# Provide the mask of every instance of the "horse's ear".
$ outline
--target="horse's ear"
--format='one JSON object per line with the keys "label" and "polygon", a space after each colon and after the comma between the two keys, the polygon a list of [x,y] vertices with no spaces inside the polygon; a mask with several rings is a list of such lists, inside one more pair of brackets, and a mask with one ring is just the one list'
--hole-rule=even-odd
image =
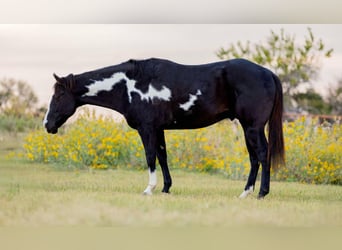
{"label": "horse's ear", "polygon": [[54,73],[53,74],[54,79],[55,78],[58,83],[63,83],[63,79],[58,76]]}
{"label": "horse's ear", "polygon": [[67,89],[73,89],[74,83],[74,76],[73,74],[69,74],[66,78],[65,76],[65,85]]}

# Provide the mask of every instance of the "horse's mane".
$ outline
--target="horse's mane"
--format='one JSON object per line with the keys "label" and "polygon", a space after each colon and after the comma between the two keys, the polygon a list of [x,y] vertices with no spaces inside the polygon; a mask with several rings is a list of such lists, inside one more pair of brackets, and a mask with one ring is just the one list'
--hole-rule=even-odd
{"label": "horse's mane", "polygon": [[131,68],[131,69],[127,71],[128,75],[128,77],[135,78],[139,78],[142,74],[143,76],[143,69],[142,64],[140,60],[131,59],[125,63],[129,63],[127,64],[134,66],[129,68]]}

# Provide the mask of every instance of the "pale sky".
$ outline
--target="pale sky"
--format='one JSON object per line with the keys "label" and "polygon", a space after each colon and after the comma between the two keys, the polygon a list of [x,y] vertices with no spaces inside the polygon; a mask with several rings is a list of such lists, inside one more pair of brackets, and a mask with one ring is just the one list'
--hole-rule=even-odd
{"label": "pale sky", "polygon": [[0,0],[0,23],[90,23],[170,23],[174,24],[191,23],[337,23],[341,22],[341,18],[342,0],[326,0],[322,1],[312,0],[207,0]]}
{"label": "pale sky", "polygon": [[270,34],[270,30],[278,31],[283,27],[287,33],[295,34],[299,42],[307,33],[307,27],[311,27],[316,38],[322,38],[327,47],[335,49],[332,58],[323,60],[320,75],[315,84],[317,88],[323,91],[328,84],[333,84],[338,78],[342,78],[342,24],[332,25],[317,25],[309,24],[297,25],[248,24],[244,25],[226,24],[189,24],[185,25],[177,24],[144,25],[112,24],[35,24],[31,25],[25,24],[0,24],[0,78],[11,77],[27,81],[34,89],[39,98],[41,104],[46,104],[51,94],[54,81],[52,76],[54,72],[62,76],[72,73],[76,74],[106,66],[118,64],[131,58],[138,59],[153,57],[166,58],[183,64],[201,64],[219,60],[214,53],[220,48],[236,42],[249,40],[253,42],[263,41]]}

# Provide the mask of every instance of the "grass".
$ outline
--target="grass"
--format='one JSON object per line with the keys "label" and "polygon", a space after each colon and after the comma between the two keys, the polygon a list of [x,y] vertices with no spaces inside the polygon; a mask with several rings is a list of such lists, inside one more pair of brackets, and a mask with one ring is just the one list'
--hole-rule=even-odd
{"label": "grass", "polygon": [[244,201],[237,198],[245,183],[241,181],[233,181],[220,176],[181,170],[172,171],[174,182],[171,196],[160,193],[162,178],[158,171],[159,183],[158,189],[152,197],[143,196],[142,192],[147,182],[147,171],[123,170],[90,170],[69,170],[47,167],[42,164],[27,163],[20,160],[8,160],[2,158],[0,169],[0,226],[135,226],[215,226],[243,226],[247,225],[258,226],[299,227],[334,226],[342,226],[342,186],[310,185],[291,183],[271,182],[271,193],[264,201],[258,201],[255,194]]}
{"label": "grass", "polygon": [[183,170],[172,170],[174,182],[171,196],[160,193],[162,178],[158,170],[159,185],[154,195],[150,197],[141,194],[147,183],[147,171],[137,170],[70,170],[43,164],[31,163],[18,159],[5,157],[10,153],[17,150],[22,141],[23,136],[19,134],[15,136],[6,134],[1,136],[0,151],[0,240],[2,249],[48,250],[61,249],[140,249],[210,249],[279,249],[334,249],[341,245],[342,219],[342,186],[312,185],[283,182],[271,182],[271,195],[261,202],[256,199],[256,194],[244,200],[237,199],[245,183],[241,181],[232,181],[222,176]]}

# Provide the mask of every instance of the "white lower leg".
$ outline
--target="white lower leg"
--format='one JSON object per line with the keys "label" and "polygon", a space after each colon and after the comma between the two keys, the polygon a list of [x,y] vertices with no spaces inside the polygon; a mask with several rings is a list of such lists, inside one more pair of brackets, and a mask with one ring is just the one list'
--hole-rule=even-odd
{"label": "white lower leg", "polygon": [[150,169],[149,170],[149,183],[145,190],[144,190],[143,194],[148,195],[152,195],[152,192],[155,188],[157,184],[157,178],[156,171],[155,169],[152,173]]}
{"label": "white lower leg", "polygon": [[254,189],[254,186],[250,186],[248,189],[243,191],[239,197],[239,198],[243,198],[242,199],[247,197],[249,194],[253,193]]}

